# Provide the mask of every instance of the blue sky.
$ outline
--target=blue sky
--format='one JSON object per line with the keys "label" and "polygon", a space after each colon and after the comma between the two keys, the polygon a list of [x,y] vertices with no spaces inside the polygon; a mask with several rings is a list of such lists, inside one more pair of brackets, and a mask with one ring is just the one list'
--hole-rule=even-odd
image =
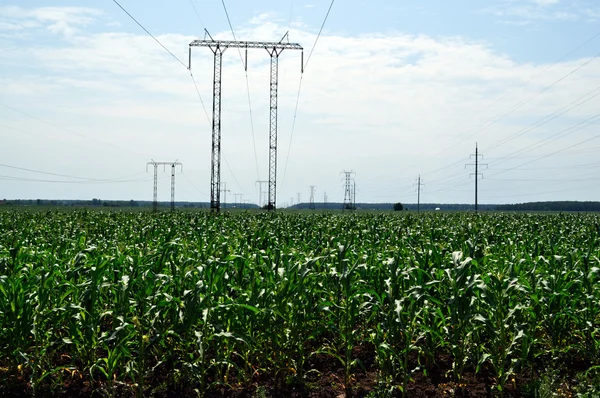
{"label": "blue sky", "polygon": [[[340,171],[355,170],[358,202],[417,201],[413,182],[420,173],[425,183],[423,202],[473,202],[473,181],[466,166],[477,142],[488,166],[480,185],[480,203],[507,203],[542,200],[597,200],[600,196],[598,121],[596,117],[600,98],[600,4],[590,0],[398,1],[337,0],[303,76],[295,125],[293,119],[300,80],[300,54],[288,51],[280,59],[278,206],[308,197],[309,185],[317,185],[317,201],[326,193],[330,202],[344,199]],[[0,2],[0,158],[0,198],[151,199],[152,181],[144,166],[150,160],[179,160],[185,165],[177,181],[177,200],[208,201],[210,174],[210,123],[201,105],[189,72],[138,27],[113,1],[42,1]],[[268,55],[257,50],[249,53],[248,81],[236,49],[227,50],[224,60],[223,101],[223,179],[232,193],[244,193],[244,200],[259,201],[255,181],[267,177],[268,119]],[[122,0],[121,4],[185,64],[190,40],[204,37],[204,27],[217,39],[232,38],[221,0],[138,1]],[[238,40],[278,40],[289,29],[291,41],[303,44],[307,58],[329,6],[330,1],[225,1]],[[212,86],[212,55],[207,49],[195,48],[192,69],[203,102],[210,114]],[[159,200],[169,199],[169,173],[160,172]]]}

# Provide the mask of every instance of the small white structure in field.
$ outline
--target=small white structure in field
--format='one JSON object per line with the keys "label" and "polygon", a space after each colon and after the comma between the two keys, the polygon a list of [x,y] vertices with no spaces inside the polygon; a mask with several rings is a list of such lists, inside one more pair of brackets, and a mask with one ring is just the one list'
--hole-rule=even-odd
{"label": "small white structure in field", "polygon": [[435,211],[440,211],[440,209],[441,208],[437,207],[436,206]]}

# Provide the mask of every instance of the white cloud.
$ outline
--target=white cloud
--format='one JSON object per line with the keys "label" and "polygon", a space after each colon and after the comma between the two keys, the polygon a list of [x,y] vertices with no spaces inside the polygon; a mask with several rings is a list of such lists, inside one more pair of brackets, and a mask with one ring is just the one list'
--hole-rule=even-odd
{"label": "white cloud", "polygon": [[598,22],[596,21],[600,20],[600,9],[586,9],[585,12],[586,16],[593,22]]}
{"label": "white cloud", "polygon": [[12,25],[24,25],[29,27],[42,26],[52,33],[67,36],[71,36],[81,28],[87,26],[93,22],[95,18],[102,14],[100,10],[83,7],[45,7],[34,9],[30,9],[17,6],[2,6],[0,9],[0,21],[5,20],[10,20],[16,22]]}
{"label": "white cloud", "polygon": [[17,24],[4,22],[0,22],[0,30],[11,31],[15,31],[22,30],[23,28],[23,26]]}
{"label": "white cloud", "polygon": [[561,1],[559,0],[531,0],[529,1],[540,6],[547,6],[557,4]]}
{"label": "white cloud", "polygon": [[579,5],[575,4],[561,4],[559,0],[503,0],[503,2],[487,7],[481,11],[501,18],[500,22],[505,24],[520,25],[531,25],[537,21],[574,21],[585,17],[585,9]]}

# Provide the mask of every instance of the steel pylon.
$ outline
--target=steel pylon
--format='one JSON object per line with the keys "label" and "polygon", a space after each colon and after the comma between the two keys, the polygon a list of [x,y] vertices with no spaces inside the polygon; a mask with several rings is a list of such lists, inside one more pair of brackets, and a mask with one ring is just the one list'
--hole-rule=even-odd
{"label": "steel pylon", "polygon": [[[190,50],[189,70],[191,67],[191,47],[207,47],[211,49],[214,55],[213,104],[211,176],[211,209],[220,213],[220,172],[221,150],[221,88],[222,56],[225,50],[230,47],[237,48],[244,48],[246,52],[245,69],[247,69],[247,50],[261,48],[267,50],[271,57],[270,110],[269,149],[269,175],[267,208],[273,211],[276,207],[277,129],[277,104],[278,82],[278,64],[279,56],[284,49],[303,50],[301,46],[295,43],[283,42],[287,34],[278,42],[255,42],[245,41],[215,40],[207,33],[211,40],[195,40],[189,44]],[[303,56],[301,60],[303,72]]]}

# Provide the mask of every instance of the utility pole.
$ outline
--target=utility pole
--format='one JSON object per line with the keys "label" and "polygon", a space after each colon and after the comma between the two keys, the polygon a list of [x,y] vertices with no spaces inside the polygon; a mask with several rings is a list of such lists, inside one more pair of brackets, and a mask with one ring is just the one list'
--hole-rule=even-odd
{"label": "utility pole", "polygon": [[231,192],[230,190],[226,189],[226,182],[221,183],[223,184],[224,188],[220,191],[224,193],[224,203],[223,208],[225,209],[227,204],[226,197],[227,192]]}
{"label": "utility pole", "polygon": [[475,173],[470,173],[470,177],[473,176],[475,177],[475,212],[479,211],[478,210],[478,180],[480,175],[483,179],[483,174],[479,172],[479,166],[483,166],[487,167],[487,164],[481,164],[479,161],[480,158],[483,158],[483,155],[479,154],[478,150],[478,146],[476,142],[476,149],[475,154],[470,154],[470,159],[475,159],[475,164],[469,164],[465,165],[465,169],[468,166],[475,166]]}
{"label": "utility pole", "polygon": [[420,195],[422,191],[422,181],[420,176],[419,174],[417,181],[415,185],[417,186],[418,201],[417,202],[417,211],[419,214],[420,210]]}
{"label": "utility pole", "polygon": [[171,211],[175,211],[175,173],[176,167],[177,165],[181,166],[181,171],[183,171],[183,165],[176,161],[171,164]]}
{"label": "utility pole", "polygon": [[221,146],[221,88],[222,56],[227,48],[243,48],[246,52],[244,67],[247,72],[247,57],[248,49],[265,49],[271,57],[270,78],[270,113],[269,136],[269,160],[268,201],[267,208],[275,211],[276,203],[276,178],[277,156],[277,110],[278,88],[278,62],[280,54],[286,49],[302,51],[301,62],[301,73],[303,73],[304,66],[302,45],[282,41],[289,36],[287,32],[279,42],[254,42],[246,41],[214,40],[210,34],[205,30],[211,40],[194,40],[189,45],[189,68],[191,71],[191,55],[192,47],[207,47],[214,53],[213,106],[212,141],[211,180],[211,209],[218,213],[220,209],[220,168]]}
{"label": "utility pole", "polygon": [[348,208],[353,209],[353,193],[352,182],[353,180],[352,175],[356,175],[354,171],[342,171],[344,183],[344,197],[343,206],[342,210],[344,211]]}
{"label": "utility pole", "polygon": [[259,207],[262,208],[263,206],[262,195],[263,191],[262,187],[264,186],[261,184],[265,184],[269,182],[267,181],[262,180],[264,181],[257,180],[254,185],[259,184]]}
{"label": "utility pole", "polygon": [[173,211],[175,208],[175,172],[176,166],[181,166],[181,171],[183,164],[177,161],[171,162],[157,162],[152,159],[147,163],[146,167],[146,171],[148,171],[148,166],[151,165],[153,166],[154,174],[153,199],[153,210],[155,213],[158,209],[157,190],[158,181],[157,174],[159,164],[160,165],[163,165],[164,170],[166,170],[166,166],[171,166],[171,210]]}
{"label": "utility pole", "polygon": [[146,166],[146,171],[148,171],[148,165],[152,164],[153,166],[154,171],[153,178],[153,212],[157,212],[158,211],[157,190],[157,173],[158,163],[151,160],[151,162],[148,162]]}
{"label": "utility pole", "polygon": [[310,194],[309,209],[311,210],[315,210],[315,200],[314,195],[316,186],[312,185],[308,187],[310,187]]}

